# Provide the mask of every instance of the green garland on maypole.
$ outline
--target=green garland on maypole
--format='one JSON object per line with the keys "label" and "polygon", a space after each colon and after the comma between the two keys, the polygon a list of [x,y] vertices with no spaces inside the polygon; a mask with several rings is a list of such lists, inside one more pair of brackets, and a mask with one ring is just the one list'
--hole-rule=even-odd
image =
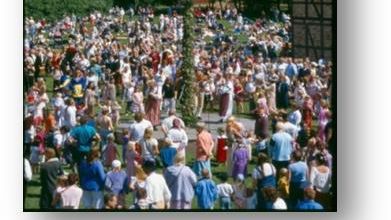
{"label": "green garland on maypole", "polygon": [[183,80],[182,80],[184,88],[182,96],[183,100],[181,107],[182,118],[187,126],[194,126],[197,121],[197,118],[195,114],[195,73],[193,61],[193,56],[192,52],[194,44],[194,22],[192,10],[192,0],[181,0],[184,7],[184,21],[183,52],[183,62],[181,72]]}

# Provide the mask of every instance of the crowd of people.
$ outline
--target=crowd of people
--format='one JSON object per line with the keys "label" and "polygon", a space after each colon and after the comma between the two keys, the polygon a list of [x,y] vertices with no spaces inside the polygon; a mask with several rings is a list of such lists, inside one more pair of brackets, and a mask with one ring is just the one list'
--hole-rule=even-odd
{"label": "crowd of people", "polygon": [[[332,140],[331,86],[332,62],[323,58],[315,61],[308,58],[292,58],[290,17],[282,11],[272,18],[262,17],[254,21],[247,19],[233,7],[222,9],[194,8],[196,40],[192,49],[194,61],[195,115],[200,119],[196,126],[195,153],[189,150],[191,140],[187,133],[191,128],[185,125],[176,109],[178,105],[186,105],[186,100],[182,99],[183,85],[181,76],[183,27],[183,16],[171,9],[167,14],[155,15],[152,7],[143,7],[128,11],[115,7],[107,15],[96,11],[85,17],[67,16],[54,23],[25,17],[24,62],[24,186],[25,197],[33,174],[39,175],[41,187],[39,209],[206,209],[301,210],[329,210],[333,208],[332,173],[333,156],[336,150]],[[202,117],[203,112],[218,110],[220,127],[217,134],[210,132]],[[254,127],[244,126],[233,114],[246,113],[254,118]],[[226,166],[226,172],[215,174],[210,161]],[[125,120],[131,126],[120,130],[121,117],[130,115],[134,120]],[[156,139],[156,132],[163,132],[164,139]],[[53,88],[47,88],[49,79]],[[194,162],[187,160],[193,156]],[[254,168],[249,170],[253,162]]]}

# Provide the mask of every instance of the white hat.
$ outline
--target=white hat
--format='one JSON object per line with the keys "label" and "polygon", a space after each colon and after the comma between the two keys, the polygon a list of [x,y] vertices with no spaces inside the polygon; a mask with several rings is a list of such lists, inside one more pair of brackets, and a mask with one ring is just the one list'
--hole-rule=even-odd
{"label": "white hat", "polygon": [[121,167],[121,162],[118,160],[113,160],[112,163],[112,168],[117,168]]}
{"label": "white hat", "polygon": [[238,174],[237,176],[237,180],[242,181],[244,181],[244,175],[242,174]]}

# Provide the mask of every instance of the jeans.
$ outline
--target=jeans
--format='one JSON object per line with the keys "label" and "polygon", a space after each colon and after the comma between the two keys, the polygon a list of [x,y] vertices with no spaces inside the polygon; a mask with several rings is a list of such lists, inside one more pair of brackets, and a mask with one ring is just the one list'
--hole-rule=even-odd
{"label": "jeans", "polygon": [[231,199],[228,197],[220,197],[220,208],[223,209],[231,209]]}
{"label": "jeans", "polygon": [[104,204],[104,198],[103,191],[83,191],[82,200],[83,207],[86,209],[99,209],[103,208]]}

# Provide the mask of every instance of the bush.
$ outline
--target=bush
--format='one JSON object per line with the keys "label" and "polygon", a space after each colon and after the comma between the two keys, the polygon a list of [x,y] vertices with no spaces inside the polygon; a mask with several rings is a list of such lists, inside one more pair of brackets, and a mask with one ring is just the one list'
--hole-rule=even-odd
{"label": "bush", "polygon": [[103,12],[107,12],[113,5],[113,0],[25,0],[24,5],[24,15],[27,17],[32,17],[35,19],[40,19],[44,18],[50,22],[54,21],[61,18],[66,14],[74,14],[78,16],[85,16],[92,12],[96,10]]}

